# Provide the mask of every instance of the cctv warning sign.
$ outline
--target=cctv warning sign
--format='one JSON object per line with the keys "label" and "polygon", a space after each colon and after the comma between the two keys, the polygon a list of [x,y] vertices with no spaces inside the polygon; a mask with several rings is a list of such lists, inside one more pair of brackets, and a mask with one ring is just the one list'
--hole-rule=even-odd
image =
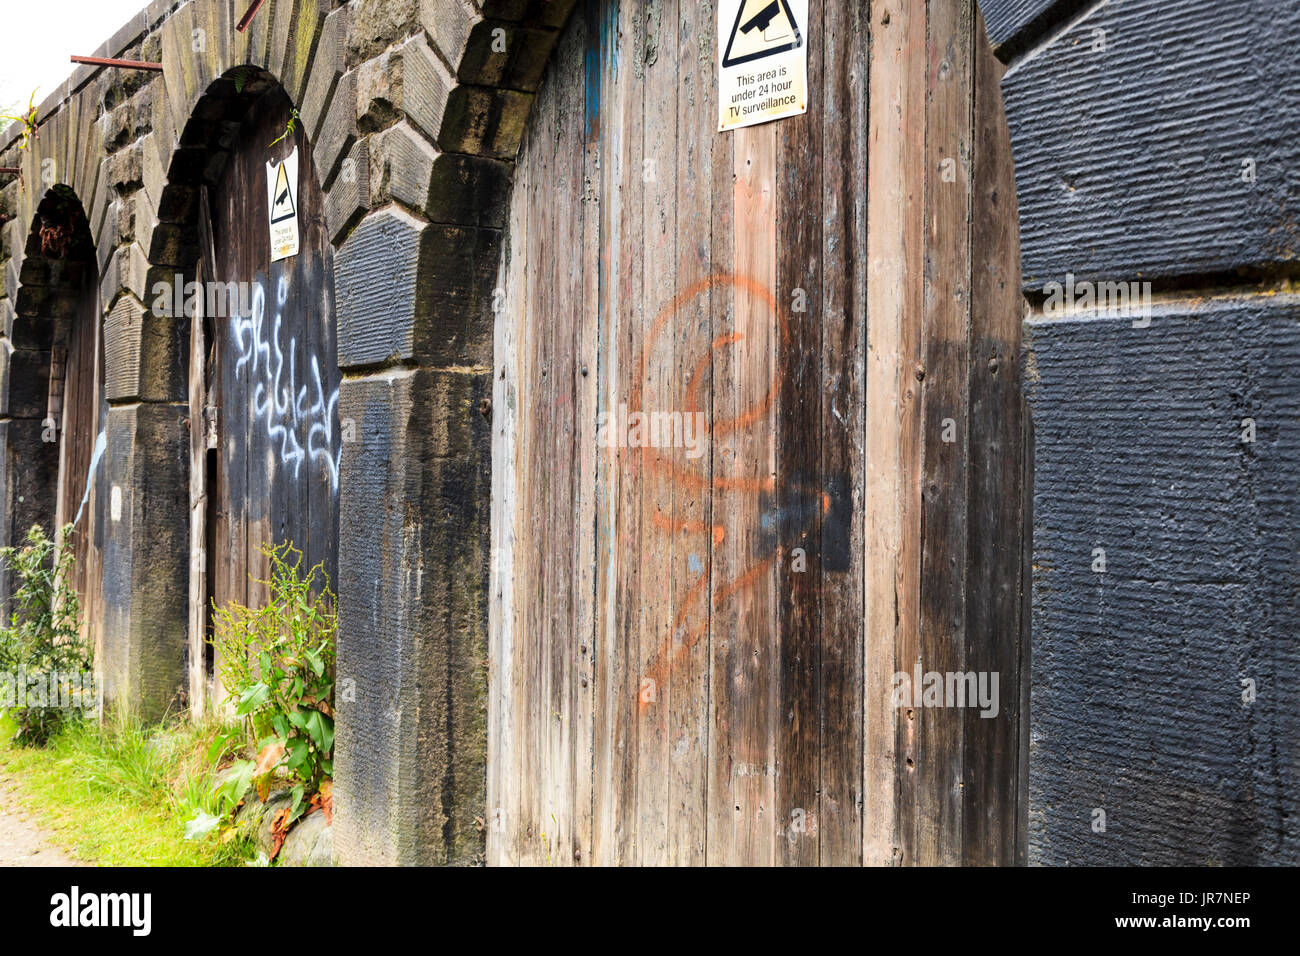
{"label": "cctv warning sign", "polygon": [[298,194],[298,154],[296,149],[282,162],[267,164],[267,184],[272,262],[295,256],[299,251],[299,233],[297,204]]}
{"label": "cctv warning sign", "polygon": [[719,46],[719,131],[727,131],[801,114],[807,112],[807,54],[808,0],[720,0],[718,32]]}

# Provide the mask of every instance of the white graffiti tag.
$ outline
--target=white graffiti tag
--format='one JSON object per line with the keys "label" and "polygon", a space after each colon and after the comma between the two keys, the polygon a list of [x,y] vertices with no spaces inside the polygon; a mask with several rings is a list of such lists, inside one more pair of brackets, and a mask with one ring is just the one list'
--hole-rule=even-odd
{"label": "white graffiti tag", "polygon": [[[337,388],[326,394],[317,355],[309,356],[310,366],[303,371],[307,382],[298,387],[298,350],[296,337],[289,338],[287,352],[280,345],[282,319],[281,311],[288,297],[288,280],[282,277],[277,286],[277,306],[269,338],[267,332],[265,293],[261,282],[254,284],[250,314],[236,316],[231,325],[238,356],[234,375],[239,381],[247,368],[248,380],[252,385],[252,411],[272,442],[278,443],[281,464],[287,468],[292,466],[294,479],[298,479],[304,461],[325,467],[333,492],[338,490],[341,447],[336,451],[334,423],[339,393]],[[305,433],[305,447],[299,437]]]}

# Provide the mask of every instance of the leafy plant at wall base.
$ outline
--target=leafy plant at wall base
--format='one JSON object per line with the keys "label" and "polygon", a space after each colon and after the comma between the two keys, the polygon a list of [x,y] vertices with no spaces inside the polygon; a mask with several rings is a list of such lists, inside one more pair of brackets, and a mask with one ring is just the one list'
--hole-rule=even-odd
{"label": "leafy plant at wall base", "polygon": [[299,818],[308,807],[306,798],[321,791],[332,776],[332,755],[334,738],[333,699],[335,676],[337,621],[336,602],[321,564],[302,573],[303,554],[290,543],[262,548],[270,566],[267,605],[256,611],[235,603],[216,611],[213,642],[220,662],[221,675],[237,717],[246,721],[259,756],[255,765],[235,764],[223,779],[229,801],[236,806],[251,785],[265,801],[272,775],[283,767],[292,785],[289,824]]}
{"label": "leafy plant at wall base", "polygon": [[[64,526],[58,547],[38,524],[27,533],[25,546],[0,548],[0,562],[13,573],[13,608],[9,624],[0,625],[0,672],[25,684],[28,695],[38,692],[35,706],[8,706],[7,711],[18,728],[14,741],[25,746],[43,746],[65,723],[79,718],[84,709],[95,706],[95,701],[82,698],[83,687],[74,687],[70,678],[91,673],[90,651],[80,634],[80,603],[70,582],[74,564],[72,544],[73,526]],[[0,689],[0,707],[8,700],[18,704],[18,686]],[[50,676],[58,674],[60,678],[50,687]],[[61,699],[49,700],[51,689]],[[39,678],[34,688],[31,678]]]}

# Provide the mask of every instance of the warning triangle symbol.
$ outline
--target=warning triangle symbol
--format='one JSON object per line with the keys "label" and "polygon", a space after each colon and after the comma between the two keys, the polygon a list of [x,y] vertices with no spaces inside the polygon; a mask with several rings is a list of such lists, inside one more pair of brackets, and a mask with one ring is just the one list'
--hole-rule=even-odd
{"label": "warning triangle symbol", "polygon": [[802,47],[802,34],[787,0],[742,0],[722,62],[722,67],[731,67]]}
{"label": "warning triangle symbol", "polygon": [[278,169],[272,204],[270,222],[275,223],[291,219],[295,216],[295,209],[293,197],[289,182],[285,164],[280,162]]}

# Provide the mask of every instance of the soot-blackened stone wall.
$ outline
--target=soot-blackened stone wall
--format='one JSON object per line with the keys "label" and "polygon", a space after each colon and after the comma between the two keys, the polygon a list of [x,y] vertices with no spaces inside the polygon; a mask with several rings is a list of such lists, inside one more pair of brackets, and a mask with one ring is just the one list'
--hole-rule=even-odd
{"label": "soot-blackened stone wall", "polygon": [[[1002,83],[1015,154],[1025,293],[1035,307],[1027,329],[1026,381],[1036,426],[1030,860],[1042,864],[1255,864],[1300,862],[1296,812],[1300,731],[1293,700],[1300,669],[1300,299],[1295,296],[1300,233],[1294,211],[1300,201],[1300,8],[1286,0],[1113,0],[1098,4],[1043,0],[984,0],[991,31],[1010,67]],[[1119,315],[1084,297],[1085,282],[1150,283],[1151,304]],[[1073,302],[1050,299],[1049,282],[1077,290]]]}

